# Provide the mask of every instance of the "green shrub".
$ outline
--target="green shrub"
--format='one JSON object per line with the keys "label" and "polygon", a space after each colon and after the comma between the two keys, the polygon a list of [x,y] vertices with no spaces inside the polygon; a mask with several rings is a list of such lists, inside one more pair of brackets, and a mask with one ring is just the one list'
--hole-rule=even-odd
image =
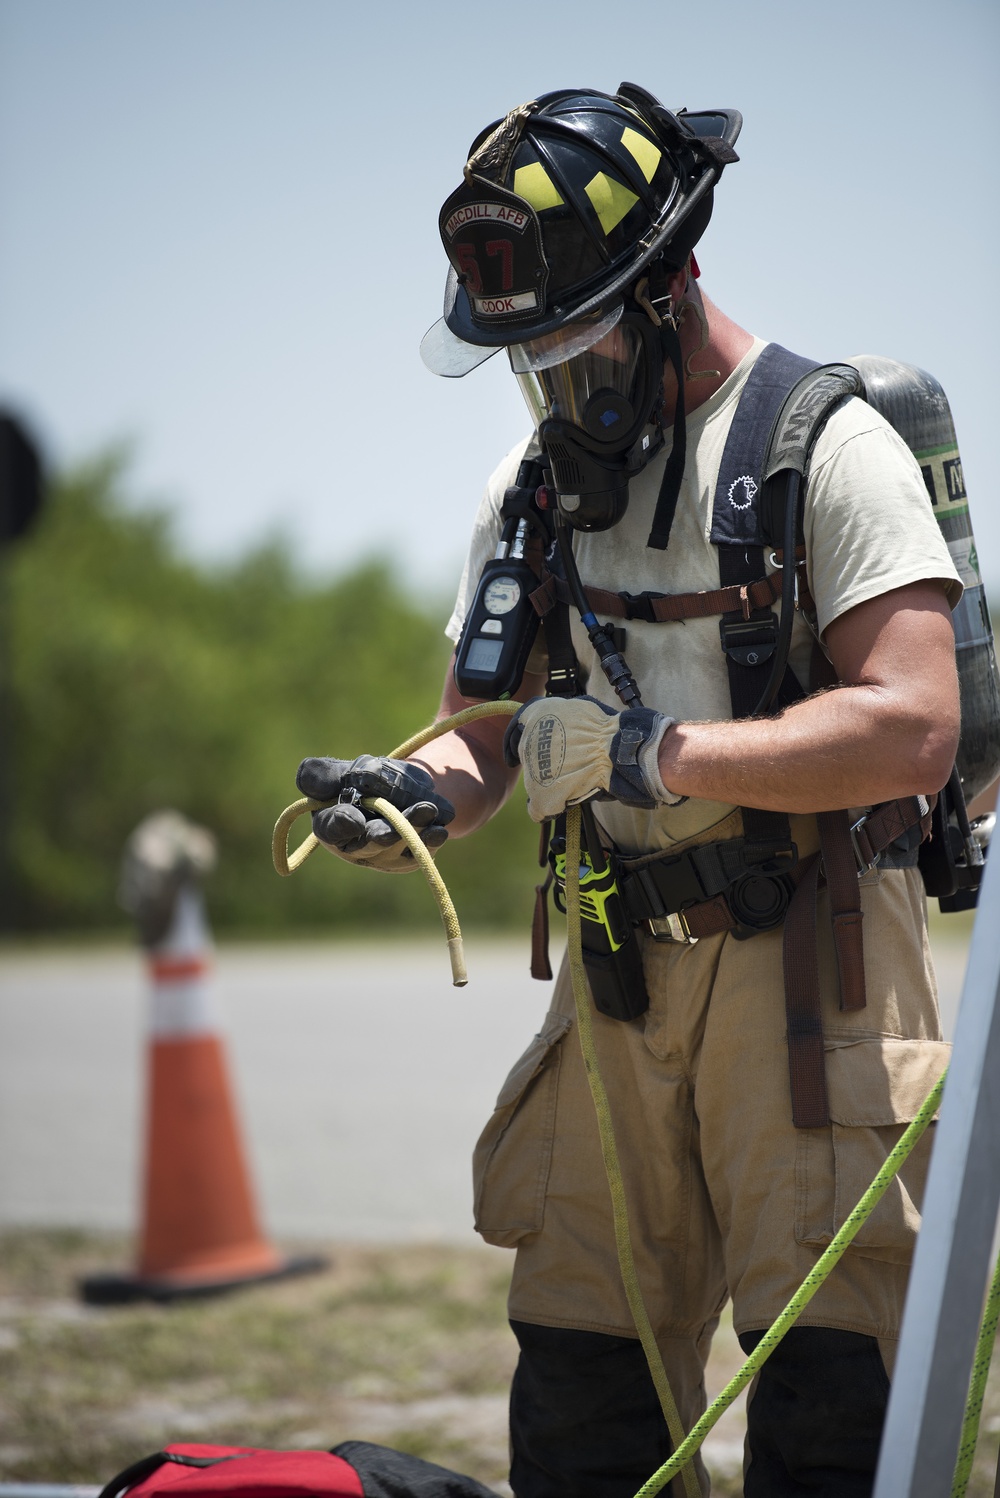
{"label": "green shrub", "polygon": [[[373,560],[327,583],[306,579],[279,541],[262,546],[233,567],[197,565],[179,553],[166,515],[138,512],[126,502],[124,464],[110,456],[59,480],[36,531],[8,552],[10,857],[14,892],[5,927],[23,932],[99,929],[125,923],[114,902],[118,863],[124,839],[143,815],[173,805],[218,834],[221,860],[207,893],[217,929],[270,934],[293,928],[344,932],[398,925],[434,928],[438,916],[422,880],[373,876],[319,854],[293,880],[280,880],[270,866],[270,834],[277,812],[296,796],[293,773],[304,754],[386,752],[432,718],[450,648],[441,631],[448,605],[431,606],[409,597],[388,566]],[[529,919],[535,838],[519,796],[485,831],[441,854],[444,876],[455,884],[461,916],[486,925]]]}

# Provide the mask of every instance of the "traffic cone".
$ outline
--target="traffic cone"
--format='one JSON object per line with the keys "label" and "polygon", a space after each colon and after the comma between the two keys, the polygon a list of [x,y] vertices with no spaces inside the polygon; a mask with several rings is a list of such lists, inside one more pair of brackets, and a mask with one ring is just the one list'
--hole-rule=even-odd
{"label": "traffic cone", "polygon": [[[328,1261],[316,1256],[290,1258],[280,1255],[261,1233],[237,1121],[210,980],[211,944],[202,898],[194,878],[193,834],[209,837],[171,813],[163,813],[153,831],[175,848],[185,840],[184,857],[169,864],[170,899],[164,894],[163,881],[146,877],[145,898],[135,910],[146,943],[152,992],[143,1213],[138,1265],[134,1272],[93,1275],[80,1282],[82,1298],[92,1304],[120,1303],[145,1298],[164,1300],[209,1293],[323,1268]],[[155,819],[147,819],[130,841],[133,860],[138,845]],[[126,882],[135,872],[126,859]]]}

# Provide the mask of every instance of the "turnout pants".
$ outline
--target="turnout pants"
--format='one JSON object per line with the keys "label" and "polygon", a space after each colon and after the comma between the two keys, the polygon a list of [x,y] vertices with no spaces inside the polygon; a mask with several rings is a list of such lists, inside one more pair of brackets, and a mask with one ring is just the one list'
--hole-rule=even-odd
{"label": "turnout pants", "polygon": [[[862,881],[868,1005],[861,1011],[841,1012],[828,910],[821,894],[817,925],[831,1125],[795,1130],[791,1119],[780,930],[739,942],[727,933],[685,946],[640,937],[650,1005],[647,1015],[627,1024],[593,1014],[601,1070],[609,1095],[624,1178],[637,1274],[686,1430],[705,1409],[703,1369],[718,1317],[728,1298],[745,1351],[780,1312],[856,1203],[947,1063],[926,936],[924,893],[916,870],[875,872]],[[508,1311],[523,1350],[512,1396],[513,1486],[518,1498],[628,1498],[670,1451],[622,1288],[595,1113],[580,1054],[568,969],[563,965],[543,1027],[510,1074],[475,1151],[476,1228],[487,1241],[517,1249]],[[756,1384],[749,1404],[747,1494],[853,1495],[870,1491],[932,1132],[928,1134]]]}

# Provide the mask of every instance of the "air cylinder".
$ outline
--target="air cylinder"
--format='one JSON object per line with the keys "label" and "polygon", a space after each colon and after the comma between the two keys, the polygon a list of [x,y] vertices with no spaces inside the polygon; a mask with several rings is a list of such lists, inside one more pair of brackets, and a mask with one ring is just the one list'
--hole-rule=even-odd
{"label": "air cylinder", "polygon": [[1000,776],[1000,684],[991,623],[980,570],[955,430],[947,397],[939,382],[930,374],[914,366],[879,356],[861,355],[848,361],[862,374],[869,403],[885,417],[906,442],[920,466],[933,510],[966,592],[953,613],[961,702],[961,734],[957,762],[966,800],[970,801]]}

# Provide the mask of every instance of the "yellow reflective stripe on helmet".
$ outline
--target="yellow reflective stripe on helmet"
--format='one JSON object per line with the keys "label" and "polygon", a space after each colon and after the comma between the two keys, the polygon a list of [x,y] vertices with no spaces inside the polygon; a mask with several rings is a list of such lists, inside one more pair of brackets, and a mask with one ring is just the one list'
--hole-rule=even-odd
{"label": "yellow reflective stripe on helmet", "polygon": [[662,158],[662,153],[658,147],[645,136],[627,126],[622,133],[621,142],[638,164],[647,182],[651,182],[653,177]]}
{"label": "yellow reflective stripe on helmet", "polygon": [[528,202],[531,207],[538,211],[561,205],[564,201],[541,162],[535,162],[516,169],[514,173],[513,188],[514,193]]}
{"label": "yellow reflective stripe on helmet", "polygon": [[585,187],[585,191],[593,206],[605,234],[609,235],[638,201],[638,197],[623,185],[603,172],[598,172]]}

